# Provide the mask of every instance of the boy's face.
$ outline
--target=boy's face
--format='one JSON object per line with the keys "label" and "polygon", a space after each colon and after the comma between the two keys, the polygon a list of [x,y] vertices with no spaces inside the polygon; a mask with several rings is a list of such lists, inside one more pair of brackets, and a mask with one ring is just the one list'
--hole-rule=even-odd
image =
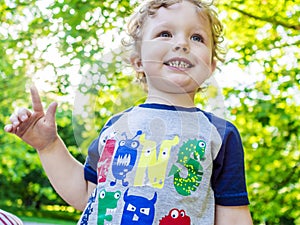
{"label": "boy's face", "polygon": [[201,84],[211,75],[215,68],[215,63],[212,59],[212,55],[211,30],[208,18],[204,16],[204,13],[199,12],[195,5],[186,1],[175,4],[167,8],[162,7],[158,9],[155,15],[147,18],[143,28],[142,40],[140,44],[140,55],[132,60],[133,64],[138,72],[144,72],[147,79],[148,89],[149,93],[157,91],[177,94],[186,93],[194,94]]}

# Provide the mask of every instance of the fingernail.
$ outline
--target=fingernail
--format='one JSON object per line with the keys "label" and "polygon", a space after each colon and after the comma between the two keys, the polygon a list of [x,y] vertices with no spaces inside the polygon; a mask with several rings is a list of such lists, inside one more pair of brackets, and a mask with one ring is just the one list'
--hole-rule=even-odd
{"label": "fingernail", "polygon": [[4,128],[5,131],[8,132],[11,130],[12,126],[10,123],[8,126],[7,124]]}
{"label": "fingernail", "polygon": [[13,126],[18,126],[19,124],[18,120],[17,122],[16,120],[14,123],[13,121]]}
{"label": "fingernail", "polygon": [[29,117],[26,115],[22,115],[21,118],[22,121],[24,121]]}

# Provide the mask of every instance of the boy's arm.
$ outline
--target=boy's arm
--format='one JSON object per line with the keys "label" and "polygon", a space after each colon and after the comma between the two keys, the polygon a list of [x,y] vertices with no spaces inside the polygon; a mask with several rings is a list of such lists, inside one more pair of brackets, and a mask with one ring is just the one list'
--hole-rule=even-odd
{"label": "boy's arm", "polygon": [[45,149],[38,151],[39,156],[44,169],[52,185],[56,191],[64,200],[75,208],[79,210],[84,210],[87,203],[90,195],[96,186],[96,185],[92,183],[85,180],[84,175],[84,169],[83,165],[74,158],[69,152],[63,142],[59,137],[55,142],[45,148]]}
{"label": "boy's arm", "polygon": [[83,165],[80,163],[70,154],[65,145],[58,135],[55,120],[55,115],[57,104],[52,102],[45,114],[37,89],[32,86],[31,92],[33,112],[23,108],[19,109],[17,113],[12,115],[10,119],[11,123],[6,125],[4,129],[8,132],[16,135],[37,150],[44,169],[51,183],[60,196],[67,202],[78,209],[83,210],[88,200],[89,196],[95,187],[95,185],[85,180]]}
{"label": "boy's arm", "polygon": [[243,206],[226,206],[216,205],[215,220],[215,225],[253,225],[249,209],[247,205]]}

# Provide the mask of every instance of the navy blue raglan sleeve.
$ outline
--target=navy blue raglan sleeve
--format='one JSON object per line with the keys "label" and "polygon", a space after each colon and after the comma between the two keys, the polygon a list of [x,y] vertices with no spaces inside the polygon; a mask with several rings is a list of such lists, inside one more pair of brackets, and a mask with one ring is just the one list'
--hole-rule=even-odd
{"label": "navy blue raglan sleeve", "polygon": [[92,142],[88,149],[88,156],[86,157],[86,161],[84,167],[84,176],[86,180],[91,182],[97,184],[97,164],[99,160],[100,156],[99,153],[99,144],[101,133],[108,128],[111,124],[111,120],[109,120],[103,128],[100,133],[99,137]]}
{"label": "navy blue raglan sleeve", "polygon": [[215,160],[214,159],[212,182],[212,187],[214,191],[215,195],[215,202],[220,205],[227,206],[235,206],[248,205],[249,203],[247,191],[246,186],[245,176],[244,159],[244,152],[242,143],[240,135],[238,131],[234,125],[226,121],[225,130],[222,135],[223,142],[220,150]]}
{"label": "navy blue raglan sleeve", "polygon": [[86,161],[84,165],[84,176],[86,180],[91,182],[97,184],[97,163],[99,159],[98,144],[99,146],[99,137],[93,141],[89,147],[88,151],[88,155],[86,159]]}

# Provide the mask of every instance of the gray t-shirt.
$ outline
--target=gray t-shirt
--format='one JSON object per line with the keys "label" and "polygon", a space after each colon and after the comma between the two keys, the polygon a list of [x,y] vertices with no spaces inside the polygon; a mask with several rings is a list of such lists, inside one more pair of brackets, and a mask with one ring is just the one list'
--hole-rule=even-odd
{"label": "gray t-shirt", "polygon": [[[87,180],[97,183],[97,187],[92,195],[88,204],[78,224],[103,224],[126,225],[134,224],[145,225],[165,225],[170,224],[175,225],[198,224],[213,225],[215,204],[230,205],[247,205],[248,201],[245,183],[243,161],[243,151],[237,130],[233,129],[238,138],[234,141],[228,137],[229,128],[234,126],[226,121],[208,114],[196,108],[188,108],[169,106],[157,104],[145,104],[132,108],[111,118],[102,130],[98,139],[91,145],[85,166],[85,174]],[[229,150],[224,147],[224,137],[227,142],[239,142],[231,144],[240,155],[233,163],[239,163],[241,170],[237,173],[223,176],[224,165],[231,163],[225,160],[226,155]],[[225,187],[225,193],[223,187],[237,180],[238,189]],[[228,181],[234,174],[235,180]],[[219,180],[224,178],[224,182]]]}

